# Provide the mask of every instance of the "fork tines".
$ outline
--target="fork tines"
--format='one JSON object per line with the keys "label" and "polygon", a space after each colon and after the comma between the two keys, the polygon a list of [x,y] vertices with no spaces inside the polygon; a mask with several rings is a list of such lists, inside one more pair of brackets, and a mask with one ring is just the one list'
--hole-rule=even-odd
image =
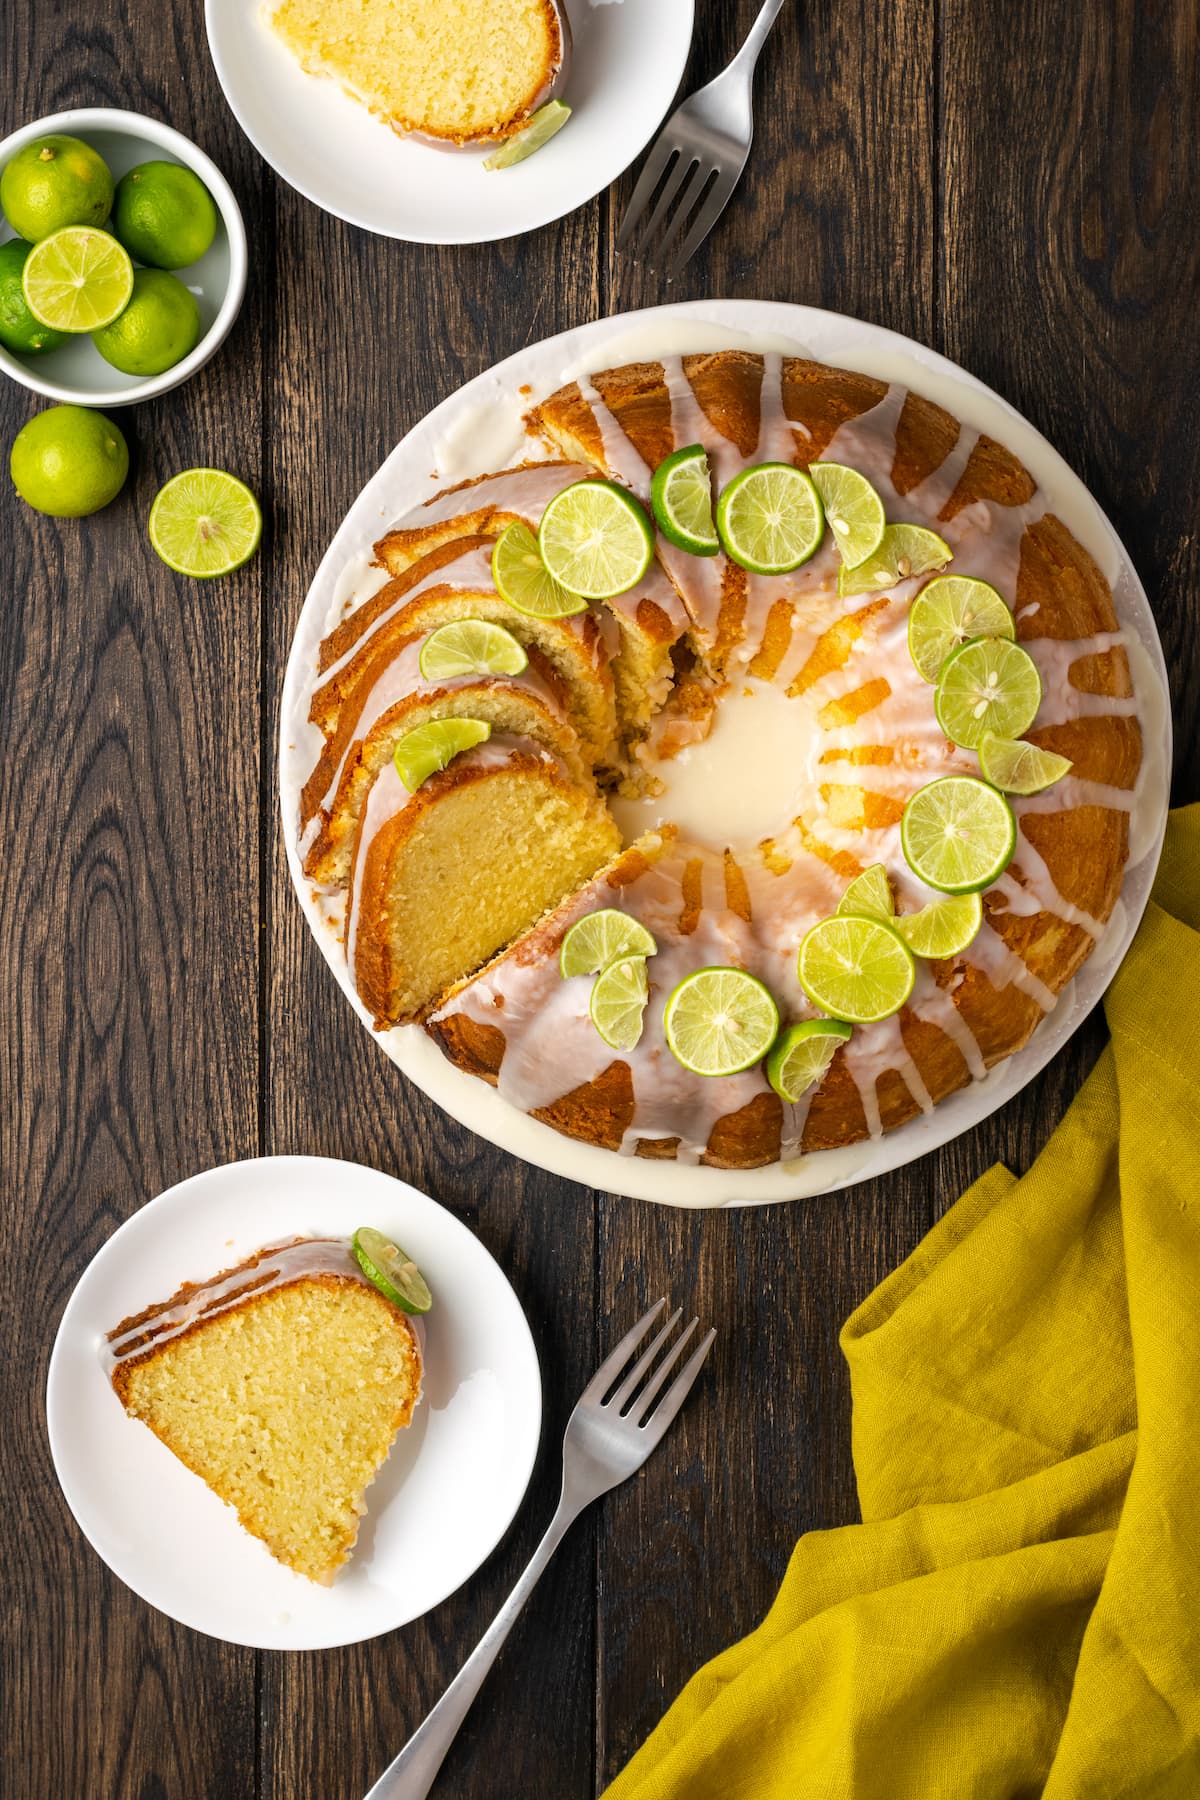
{"label": "fork tines", "polygon": [[716,221],[735,183],[731,177],[723,179],[720,167],[694,150],[672,142],[666,133],[656,143],[631,196],[615,247],[642,258],[652,252],[656,261],[663,261],[687,226],[678,253],[672,258],[670,273],[674,276],[685,264]]}
{"label": "fork tines", "polygon": [[696,1316],[680,1331],[655,1368],[655,1363],[682,1318],[682,1308],[670,1314],[641,1355],[632,1360],[649,1331],[668,1304],[662,1298],[625,1335],[594,1376],[584,1396],[636,1426],[652,1425],[663,1431],[677,1413],[701,1368],[717,1332],[709,1328],[661,1400],[657,1399],[700,1323]]}

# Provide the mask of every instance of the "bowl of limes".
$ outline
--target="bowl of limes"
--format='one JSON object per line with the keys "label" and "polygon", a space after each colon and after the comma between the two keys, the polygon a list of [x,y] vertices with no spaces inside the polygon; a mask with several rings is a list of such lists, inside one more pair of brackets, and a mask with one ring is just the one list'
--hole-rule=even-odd
{"label": "bowl of limes", "polygon": [[93,407],[125,405],[148,399],[184,382],[216,352],[233,324],[244,295],[247,271],[246,234],[235,196],[213,161],[179,132],[149,117],[116,109],[83,107],[35,121],[0,141],[0,369],[30,389],[53,399]]}

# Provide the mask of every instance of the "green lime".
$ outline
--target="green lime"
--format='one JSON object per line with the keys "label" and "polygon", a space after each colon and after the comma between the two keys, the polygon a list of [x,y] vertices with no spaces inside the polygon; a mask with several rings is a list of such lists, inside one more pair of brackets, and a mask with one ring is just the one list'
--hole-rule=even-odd
{"label": "green lime", "polygon": [[56,517],[76,517],[92,514],[112,502],[123,485],[130,465],[126,440],[116,425],[97,411],[72,405],[50,407],[27,422],[13,442],[9,467],[16,491],[34,510]]}
{"label": "green lime", "polygon": [[120,316],[134,290],[134,272],[128,254],[109,233],[92,227],[65,227],[34,245],[25,261],[22,277],[23,295],[34,318],[44,325],[71,335],[92,332]]}
{"label": "green lime", "polygon": [[851,881],[837,905],[836,912],[839,916],[849,915],[868,916],[891,920],[895,912],[894,900],[886,869],[881,863],[869,867]]}
{"label": "green lime", "polygon": [[528,124],[520,133],[506,141],[502,147],[484,159],[482,167],[488,171],[503,169],[517,164],[544,146],[562,127],[570,117],[571,108],[559,100],[552,100],[533,113]]}
{"label": "green lime", "polygon": [[706,451],[701,444],[680,448],[658,465],[652,478],[651,499],[656,523],[669,543],[694,555],[709,556],[717,554],[720,546],[713,520],[712,505],[712,480]]}
{"label": "green lime", "polygon": [[771,1048],[779,1029],[779,1012],[772,995],[760,980],[739,967],[705,967],[682,979],[667,1000],[664,1023],[668,1047],[679,1062],[693,1073],[712,1077],[736,1074],[756,1064]]}
{"label": "green lime", "polygon": [[420,674],[427,682],[474,675],[519,675],[528,667],[528,657],[522,646],[503,626],[483,620],[466,619],[448,623],[434,630],[423,642],[419,657]]}
{"label": "green lime", "polygon": [[810,474],[789,464],[772,462],[752,466],[731,480],[720,493],[715,521],[723,549],[736,564],[754,573],[773,574],[788,572],[811,558],[821,541],[825,523],[820,497]]}
{"label": "green lime", "polygon": [[844,565],[856,568],[876,552],[884,535],[886,520],[883,502],[870,482],[854,468],[832,462],[817,462],[809,465],[809,472],[821,498],[826,521],[833,533]]}
{"label": "green lime", "polygon": [[960,645],[972,639],[987,637],[1013,640],[1016,628],[1012,613],[998,592],[989,584],[971,577],[943,576],[932,580],[917,594],[908,616],[908,645],[913,662],[924,680],[934,684],[947,657]]}
{"label": "green lime", "polygon": [[354,1234],[352,1245],[354,1254],[367,1279],[393,1303],[409,1314],[425,1314],[433,1306],[431,1293],[416,1264],[390,1239],[374,1228],[359,1228]]}
{"label": "green lime", "polygon": [[538,541],[543,563],[552,577],[570,592],[590,599],[609,598],[628,591],[644,576],[653,556],[653,531],[642,507],[630,493],[611,481],[587,479],[573,484],[556,494],[545,507],[539,526]]}
{"label": "green lime", "polygon": [[913,956],[891,925],[878,919],[859,916],[837,916],[819,921],[805,935],[799,946],[797,970],[801,985],[814,1004],[833,1017],[851,1023],[875,1022],[893,1015],[908,999],[916,977]]}
{"label": "green lime", "polygon": [[1040,793],[1065,777],[1074,765],[1070,759],[1027,742],[987,733],[980,742],[978,752],[981,772],[988,781],[1004,792],[1024,796]]}
{"label": "green lime", "polygon": [[535,535],[524,522],[514,521],[501,534],[494,547],[491,563],[493,579],[500,595],[510,606],[526,615],[543,618],[559,618],[575,615],[587,610],[587,601],[567,591],[547,573]]}
{"label": "green lime", "polygon": [[27,144],[10,159],[0,175],[0,207],[18,235],[34,243],[67,226],[82,225],[101,226],[108,218],[115,194],[111,173],[99,154],[81,139],[54,133]]}
{"label": "green lime", "polygon": [[857,567],[844,566],[839,570],[838,593],[843,597],[891,589],[900,582],[943,567],[953,558],[950,546],[937,534],[925,528],[908,524],[888,525],[875,551]]}
{"label": "green lime", "polygon": [[152,546],[163,561],[178,573],[201,578],[211,578],[232,572],[248,560],[260,545],[263,515],[252,491],[238,479],[222,470],[199,468],[182,472],[165,484],[156,497],[149,516],[148,527]]}
{"label": "green lime", "polygon": [[32,246],[23,239],[15,238],[0,245],[0,344],[14,353],[36,355],[58,348],[66,341],[66,335],[38,322],[30,310],[25,299],[22,278],[24,265]]}
{"label": "green lime", "polygon": [[116,186],[112,230],[131,255],[143,264],[166,270],[188,267],[198,261],[211,246],[217,231],[218,212],[210,193],[198,176],[180,164],[164,161],[148,161],[129,171]]}
{"label": "green lime", "polygon": [[989,784],[972,776],[947,776],[921,787],[907,802],[901,819],[901,840],[905,857],[915,874],[929,886],[946,893],[961,894],[984,889],[999,877],[1013,856],[1016,843],[1016,820],[1005,797]]}
{"label": "green lime", "polygon": [[592,1022],[602,1039],[615,1050],[628,1051],[636,1046],[642,1034],[644,1012],[648,997],[648,986],[645,957],[627,956],[610,964],[598,974],[592,987],[589,1009]]}
{"label": "green lime", "polygon": [[117,318],[93,334],[93,343],[107,362],[123,373],[145,377],[161,374],[176,365],[193,350],[201,337],[201,318],[196,298],[175,275],[154,268],[137,270],[133,279],[132,298]]}
{"label": "green lime", "polygon": [[772,1088],[785,1101],[794,1102],[827,1071],[837,1051],[852,1035],[853,1026],[840,1020],[820,1018],[792,1025],[781,1033],[767,1059],[766,1074]]}
{"label": "green lime", "polygon": [[983,918],[982,902],[978,892],[950,895],[927,905],[915,913],[898,917],[896,927],[915,955],[927,959],[941,959],[957,955],[971,943],[981,927]]}
{"label": "green lime", "polygon": [[978,639],[951,652],[943,665],[935,688],[934,709],[939,727],[952,742],[963,748],[976,750],[987,733],[1017,739],[1032,724],[1041,702],[1042,690],[1038,668],[1026,651],[1005,638]]}
{"label": "green lime", "polygon": [[560,949],[560,972],[563,978],[592,974],[606,967],[618,959],[632,956],[643,958],[656,953],[658,946],[652,934],[639,922],[618,909],[605,908],[579,919],[565,934]]}
{"label": "green lime", "polygon": [[456,756],[486,741],[491,735],[491,723],[467,718],[449,718],[431,721],[415,728],[401,738],[394,752],[395,767],[406,788],[412,794],[433,774],[445,769]]}

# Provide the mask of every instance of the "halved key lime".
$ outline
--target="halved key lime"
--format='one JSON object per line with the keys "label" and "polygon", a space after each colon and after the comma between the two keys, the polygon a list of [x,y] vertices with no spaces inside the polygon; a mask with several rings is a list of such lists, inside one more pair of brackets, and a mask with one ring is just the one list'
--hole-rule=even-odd
{"label": "halved key lime", "polygon": [[1002,638],[1012,640],[1015,636],[1015,620],[1005,601],[991,585],[971,577],[941,576],[928,583],[917,595],[908,614],[908,645],[914,664],[926,682],[935,682],[947,657],[961,644],[976,638]]}
{"label": "halved key lime", "polygon": [[885,1019],[899,1010],[911,993],[915,978],[915,965],[911,952],[889,923],[861,916],[831,917],[816,923],[800,942],[797,965],[798,979],[811,1000],[831,1017],[853,1023],[867,1023]]}
{"label": "halved key lime", "polygon": [[901,840],[905,857],[915,874],[928,885],[945,893],[960,894],[985,889],[1002,874],[1013,855],[1016,843],[1016,821],[1009,803],[993,786],[972,776],[944,776],[918,790],[906,804],[901,821]]}
{"label": "halved key lime", "polygon": [[925,959],[947,958],[958,954],[968,946],[977,934],[982,924],[982,902],[978,892],[950,896],[927,905],[915,913],[899,916],[895,925],[914,954]]}
{"label": "halved key lime", "polygon": [[756,465],[743,471],[725,486],[718,499],[716,523],[721,545],[732,560],[753,573],[776,574],[790,571],[811,558],[824,535],[824,517],[819,494],[810,474],[785,463],[771,462]]}
{"label": "halved key lime", "polygon": [[908,524],[887,525],[876,551],[857,567],[842,566],[839,572],[838,593],[843,597],[891,589],[900,582],[944,567],[953,558],[950,546],[937,534],[925,528]]}
{"label": "halved key lime", "polygon": [[720,546],[713,520],[712,505],[712,480],[706,451],[701,444],[693,444],[676,451],[659,464],[652,477],[651,498],[655,520],[668,542],[694,555],[709,556],[717,554]]}
{"label": "halved key lime", "polygon": [[987,638],[968,643],[951,652],[938,675],[933,707],[940,728],[953,743],[965,749],[976,749],[988,733],[1016,739],[1033,723],[1042,699],[1041,680],[1035,663],[1025,650],[1004,638]]}
{"label": "halved key lime", "polygon": [[463,676],[492,674],[513,676],[521,674],[528,665],[528,657],[523,647],[503,626],[484,620],[466,619],[448,623],[434,630],[425,640],[420,650],[419,665],[421,676],[428,681],[451,679]]}
{"label": "halved key lime", "polygon": [[589,1009],[592,1021],[599,1035],[614,1049],[628,1051],[636,1046],[642,1034],[644,1010],[649,996],[645,957],[623,957],[609,965],[598,974],[592,988]]}
{"label": "halved key lime", "polygon": [[987,780],[1002,791],[1020,796],[1028,796],[1042,792],[1065,777],[1074,765],[1070,759],[1027,742],[987,733],[980,742],[978,752],[981,772]]}
{"label": "halved key lime", "polygon": [[871,483],[854,468],[832,462],[817,462],[809,465],[809,471],[822,501],[826,521],[833,533],[844,565],[856,568],[876,552],[884,535],[886,520],[883,502]]}
{"label": "halved key lime", "polygon": [[236,477],[220,469],[198,468],[182,472],[166,483],[155,498],[148,520],[149,539],[160,558],[177,572],[199,578],[214,578],[239,568],[254,554],[260,543],[263,523],[261,509],[253,492]]}
{"label": "halved key lime", "polygon": [[373,1228],[358,1228],[352,1239],[353,1253],[368,1280],[394,1304],[409,1314],[425,1314],[432,1307],[432,1295],[419,1270],[403,1250],[383,1233]]}
{"label": "halved key lime", "polygon": [[505,142],[502,147],[484,159],[482,167],[488,171],[500,170],[517,164],[544,146],[562,127],[570,117],[571,108],[560,100],[552,100],[533,113],[527,126],[519,133]]}
{"label": "halved key lime", "polygon": [[109,232],[93,227],[71,225],[51,234],[33,247],[23,266],[22,287],[27,307],[42,325],[71,334],[90,333],[114,321],[127,305],[133,292],[134,270],[128,253]]}
{"label": "halved key lime", "polygon": [[545,568],[567,591],[590,599],[609,598],[628,591],[644,576],[653,556],[653,530],[642,506],[630,493],[611,481],[590,479],[574,483],[553,497],[545,508],[539,525],[538,542]]}
{"label": "halved key lime", "polygon": [[445,769],[456,756],[486,741],[491,736],[491,725],[486,721],[464,718],[436,719],[415,728],[400,739],[393,754],[397,771],[406,788],[413,794],[434,773]]}
{"label": "halved key lime", "polygon": [[592,974],[604,968],[619,958],[634,956],[643,958],[656,953],[658,946],[652,934],[637,920],[616,908],[605,908],[578,919],[565,934],[560,949],[560,972],[563,978]]}
{"label": "halved key lime", "polygon": [[678,984],[667,1001],[664,1018],[668,1047],[682,1066],[699,1075],[715,1077],[736,1074],[754,1065],[770,1050],[779,1029],[779,1012],[771,993],[760,980],[740,968],[713,966],[695,971]]}
{"label": "halved key lime", "polygon": [[822,1018],[794,1024],[781,1033],[767,1059],[766,1074],[772,1088],[784,1101],[793,1102],[826,1072],[839,1047],[852,1036],[853,1026],[840,1020]]}
{"label": "halved key lime", "polygon": [[836,915],[857,915],[891,919],[895,912],[894,898],[884,864],[877,864],[869,867],[851,881],[837,905]]}
{"label": "halved key lime", "polygon": [[549,575],[543,562],[537,539],[528,526],[520,521],[514,521],[502,532],[495,545],[491,561],[492,576],[500,596],[516,610],[530,616],[545,618],[559,618],[575,615],[587,611],[587,601],[576,594],[570,593]]}

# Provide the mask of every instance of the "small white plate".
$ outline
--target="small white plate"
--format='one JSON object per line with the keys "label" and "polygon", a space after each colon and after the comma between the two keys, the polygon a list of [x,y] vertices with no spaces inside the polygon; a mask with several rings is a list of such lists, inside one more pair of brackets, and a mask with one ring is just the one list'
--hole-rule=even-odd
{"label": "small white plate", "polygon": [[[50,1364],[47,1403],[51,1451],[64,1495],[86,1537],[115,1574],[147,1602],[186,1625],[230,1642],[267,1649],[312,1650],[364,1641],[419,1617],[459,1587],[491,1553],[518,1510],[533,1468],[540,1434],[541,1386],[534,1344],[516,1296],[494,1259],[464,1225],[432,1199],[386,1173],[330,1159],[294,1156],[231,1163],[188,1179],[151,1201],[122,1226],[87,1267],[63,1315]],[[263,1245],[295,1235],[347,1235],[368,1222],[396,1236],[426,1275],[436,1300],[426,1319],[423,1400],[371,1488],[355,1554],[330,1588],[321,1588],[277,1563],[222,1502],[141,1424],[125,1415],[97,1359],[101,1338],[122,1319],[171,1294],[182,1282],[215,1275]]]}
{"label": "small white plate", "polygon": [[484,171],[484,150],[443,151],[403,138],[329,80],[308,75],[263,22],[259,0],[206,0],[206,24],[212,58],[227,101],[249,139],[277,172],[315,205],[371,232],[408,241],[451,244],[493,241],[530,231],[577,208],[618,177],[638,156],[666,112],[681,79],[691,41],[695,0],[568,0],[575,48],[565,97],[573,117],[545,148],[510,170]]}

